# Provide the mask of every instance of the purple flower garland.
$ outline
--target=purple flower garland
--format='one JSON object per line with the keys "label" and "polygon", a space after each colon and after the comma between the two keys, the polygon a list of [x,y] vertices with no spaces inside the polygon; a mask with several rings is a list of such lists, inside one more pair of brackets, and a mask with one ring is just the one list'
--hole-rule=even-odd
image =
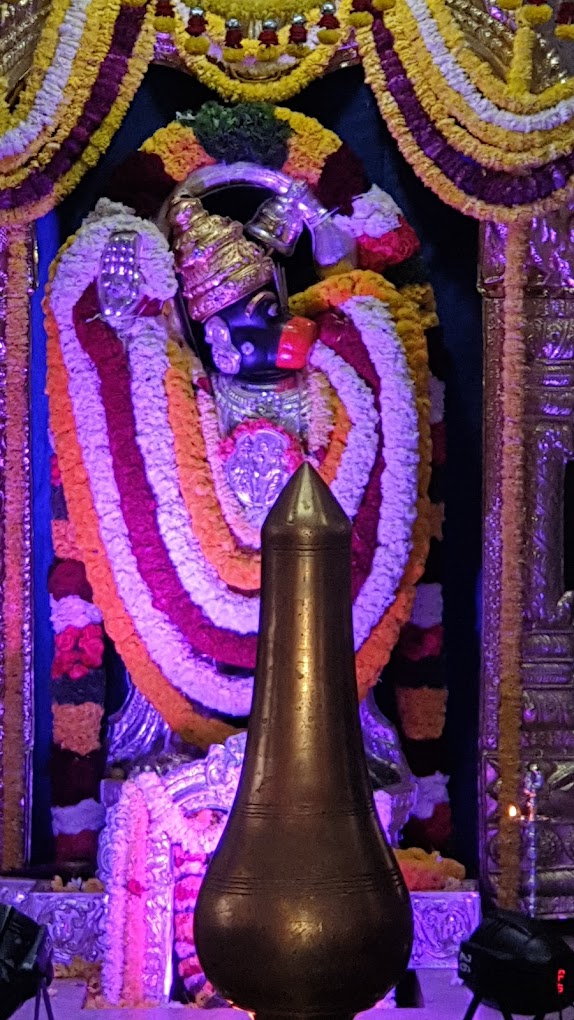
{"label": "purple flower garland", "polygon": [[533,169],[527,174],[516,174],[488,169],[472,158],[461,154],[449,144],[422,107],[400,59],[394,49],[393,35],[381,20],[375,20],[372,30],[377,54],[390,92],[402,115],[409,131],[419,147],[435,165],[456,187],[470,198],[509,208],[529,204],[547,198],[570,183],[574,172],[574,152]]}
{"label": "purple flower garland", "polygon": [[32,172],[18,186],[6,188],[0,191],[0,211],[16,209],[38,201],[50,195],[55,185],[79,160],[89,145],[91,137],[109,114],[117,98],[124,78],[128,70],[129,62],[140,34],[146,14],[146,7],[122,6],[115,23],[110,48],[100,66],[98,75],[79,119],[64,142],[47,165]]}

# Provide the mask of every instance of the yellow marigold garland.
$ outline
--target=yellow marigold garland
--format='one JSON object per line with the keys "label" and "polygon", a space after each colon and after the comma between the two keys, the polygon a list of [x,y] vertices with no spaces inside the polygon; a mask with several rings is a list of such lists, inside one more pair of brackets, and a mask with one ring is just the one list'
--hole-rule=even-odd
{"label": "yellow marigold garland", "polygon": [[[53,0],[39,39],[34,51],[31,66],[26,77],[25,84],[14,109],[10,111],[4,97],[5,91],[0,92],[0,122],[3,132],[12,127],[17,126],[26,118],[33,106],[36,96],[42,85],[47,71],[53,60],[57,47],[59,35],[59,29],[72,0]],[[1,169],[4,163],[0,162]],[[0,81],[2,85],[6,83]]]}
{"label": "yellow marigold garland", "polygon": [[520,222],[509,227],[506,248],[506,266],[504,278],[504,325],[501,380],[502,445],[501,458],[501,572],[500,595],[498,750],[500,784],[499,791],[499,841],[498,856],[500,868],[499,904],[512,909],[517,906],[520,883],[520,830],[509,814],[509,808],[516,803],[520,785],[521,675],[521,642],[523,607],[522,565],[524,514],[524,390],[526,369],[524,303],[524,268],[528,239],[528,224]]}
{"label": "yellow marigold garland", "polygon": [[99,73],[101,64],[109,50],[115,23],[120,7],[121,0],[92,0],[82,38],[74,60],[67,86],[63,91],[61,101],[52,121],[27,148],[22,156],[0,162],[0,167],[5,175],[4,186],[16,186],[27,177],[31,170],[46,165],[69,134],[73,125],[77,122]]}
{"label": "yellow marigold garland", "polygon": [[293,132],[288,141],[288,158],[283,168],[284,172],[299,179],[304,179],[312,186],[316,185],[320,177],[326,159],[340,148],[341,140],[336,134],[324,128],[315,119],[282,107],[277,107],[274,114],[278,119],[287,120]]}
{"label": "yellow marigold garland", "polygon": [[[560,155],[571,151],[574,125],[570,122],[548,130],[527,132],[510,131],[482,120],[456,91],[447,83],[421,38],[417,22],[406,4],[399,15],[395,10],[389,13],[386,22],[393,35],[395,48],[410,79],[420,102],[440,129],[445,138],[464,154],[496,169],[518,169],[527,162],[528,166],[540,165]],[[524,75],[519,57],[521,50],[517,40],[515,72]]]}
{"label": "yellow marigold garland", "polygon": [[[532,74],[534,45],[536,41],[536,34],[524,17],[523,10],[519,9],[517,16],[517,29],[513,43],[513,54],[507,82],[510,93],[514,96],[521,96],[530,94],[530,89]],[[572,128],[569,124],[570,135],[572,140]]]}
{"label": "yellow marigold garland", "polygon": [[373,89],[380,112],[404,157],[424,183],[443,201],[464,213],[483,220],[492,220],[502,223],[511,223],[527,214],[532,217],[545,214],[556,209],[560,203],[571,199],[572,187],[568,186],[555,192],[549,197],[518,208],[512,206],[496,205],[470,196],[456,186],[437,166],[431,157],[427,156],[414,139],[410,130],[387,85],[370,28],[357,31],[357,38],[365,72],[365,80]]}
{"label": "yellow marigold garland", "polygon": [[73,526],[69,520],[53,520],[51,527],[52,541],[55,557],[58,559],[65,559],[82,560],[82,555],[75,536],[75,532]]}
{"label": "yellow marigold garland", "polygon": [[408,688],[397,686],[395,689],[398,711],[405,737],[410,740],[437,740],[442,736],[446,717],[446,708],[448,693],[446,689],[422,688]]}
{"label": "yellow marigold garland", "polygon": [[55,744],[80,756],[85,756],[100,748],[100,731],[104,713],[102,706],[92,702],[85,702],[79,705],[69,704],[52,704],[53,722],[53,739]]}
{"label": "yellow marigold garland", "polygon": [[180,122],[174,121],[165,128],[161,128],[145,141],[141,148],[143,152],[160,155],[166,172],[178,182],[182,182],[194,170],[215,164],[215,160],[208,155],[198,141],[192,129]]}
{"label": "yellow marigold garland", "polygon": [[24,704],[23,680],[25,667],[24,650],[24,635],[30,607],[25,604],[22,580],[24,569],[25,532],[30,523],[26,519],[28,495],[25,464],[27,460],[28,374],[29,343],[28,250],[26,229],[20,228],[8,233],[8,285],[5,334],[6,356],[5,403],[6,423],[4,534],[3,584],[2,588],[4,633],[3,722],[2,786],[3,790],[2,835],[2,869],[7,872],[24,864],[23,832],[24,828],[23,806],[25,793]]}
{"label": "yellow marigold garland", "polygon": [[[229,75],[226,70],[203,54],[189,53],[186,44],[187,40],[186,25],[177,12],[172,37],[179,58],[183,65],[203,83],[228,101],[245,101],[277,103],[289,98],[305,88],[311,82],[323,74],[336,52],[340,38],[321,41],[294,64],[293,69],[276,77],[270,77],[263,81],[246,81]],[[225,24],[222,18],[210,13],[207,17],[207,35],[223,44]],[[348,24],[352,0],[343,0],[337,13],[342,25]],[[243,47],[246,55],[257,55],[259,48],[258,40],[244,40]],[[287,52],[287,25],[279,33],[282,49]],[[258,44],[250,47],[249,43]]]}
{"label": "yellow marigold garland", "polygon": [[[458,23],[443,0],[427,0],[429,8],[449,50],[456,55],[456,59],[480,92],[501,108],[517,113],[531,113],[549,109],[561,101],[574,96],[574,77],[556,83],[539,93],[517,96],[510,90],[509,86],[494,73],[486,61],[475,54]],[[401,17],[406,5],[405,0],[396,0],[396,15]]]}
{"label": "yellow marigold garland", "polygon": [[[279,120],[287,120],[293,132],[288,141],[288,158],[282,169],[285,173],[306,181],[312,186],[317,185],[326,159],[341,147],[341,140],[335,133],[322,127],[315,119],[282,107],[275,107],[274,114]],[[160,155],[167,173],[179,182],[183,182],[190,173],[205,166],[213,165],[215,161],[205,151],[197,139],[192,128],[177,120],[166,127],[158,129],[141,147],[143,152]]]}
{"label": "yellow marigold garland", "polygon": [[50,194],[34,203],[4,212],[0,210],[0,224],[27,223],[44,215],[57,205],[59,201],[72,191],[87,171],[97,163],[102,153],[106,151],[113,137],[119,128],[136,91],[152,59],[155,45],[154,12],[153,4],[148,4],[143,25],[129,62],[127,73],[124,77],[117,97],[108,115],[91,137],[90,142],[78,161],[58,182]]}

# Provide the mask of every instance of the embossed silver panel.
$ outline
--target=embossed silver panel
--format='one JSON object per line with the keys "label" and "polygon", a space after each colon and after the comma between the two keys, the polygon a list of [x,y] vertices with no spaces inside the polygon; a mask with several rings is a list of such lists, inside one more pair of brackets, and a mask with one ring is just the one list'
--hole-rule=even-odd
{"label": "embossed silver panel", "polygon": [[56,893],[41,889],[34,881],[2,879],[0,883],[0,903],[12,905],[39,923],[47,926],[53,943],[55,963],[65,966],[71,965],[76,957],[90,963],[100,962],[103,957],[103,943],[107,897],[102,893]]}
{"label": "embossed silver panel", "polygon": [[[547,219],[533,221],[526,274],[527,370],[524,435],[526,491],[523,579],[524,610],[522,644],[522,762],[524,775],[530,762],[538,763],[545,781],[539,800],[540,815],[537,824],[537,915],[553,917],[572,916],[574,893],[574,806],[574,662],[573,593],[564,590],[564,489],[566,464],[574,458],[574,280],[573,211],[565,208]],[[485,470],[484,595],[481,721],[480,829],[482,878],[494,893],[498,879],[497,851],[498,715],[498,654],[500,570],[500,363],[503,333],[503,277],[506,228],[489,224],[483,229],[482,288],[484,296],[485,382]],[[527,880],[528,866],[523,852],[523,890]]]}

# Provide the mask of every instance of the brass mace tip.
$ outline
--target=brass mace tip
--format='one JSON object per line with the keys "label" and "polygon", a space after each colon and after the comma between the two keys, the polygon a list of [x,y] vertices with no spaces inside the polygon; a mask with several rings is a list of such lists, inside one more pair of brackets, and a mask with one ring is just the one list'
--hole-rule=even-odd
{"label": "brass mace tip", "polygon": [[309,548],[344,547],[351,542],[351,523],[328,487],[314,468],[306,462],[299,467],[281,493],[266,519],[263,529],[262,542],[264,548],[268,542],[273,548],[284,547]]}

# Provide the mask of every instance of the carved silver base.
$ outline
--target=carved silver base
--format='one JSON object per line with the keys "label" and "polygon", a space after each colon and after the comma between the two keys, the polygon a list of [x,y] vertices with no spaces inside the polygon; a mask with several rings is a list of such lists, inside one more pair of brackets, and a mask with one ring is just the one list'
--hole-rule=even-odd
{"label": "carved silver base", "polygon": [[419,892],[411,894],[414,918],[414,942],[410,965],[411,969],[447,968],[456,970],[458,961],[458,953],[461,942],[469,937],[479,924],[481,917],[480,897],[473,884],[468,882],[462,890],[451,892]]}
{"label": "carved silver base", "polygon": [[[54,962],[63,966],[71,965],[77,957],[91,964],[103,960],[104,943],[103,939],[107,898],[105,894],[69,893],[54,893],[34,881],[15,879],[1,879],[0,884],[0,903],[12,905],[48,928],[54,947]],[[471,934],[480,921],[480,895],[471,887],[462,891],[441,893],[412,893],[415,927],[415,938],[410,968],[435,968],[456,969],[459,943]]]}
{"label": "carved silver base", "polygon": [[53,893],[47,884],[28,880],[0,878],[0,903],[10,905],[48,928],[54,949],[54,963],[64,966],[70,966],[76,958],[89,963],[101,962],[103,955],[103,941],[107,896],[103,893]]}

